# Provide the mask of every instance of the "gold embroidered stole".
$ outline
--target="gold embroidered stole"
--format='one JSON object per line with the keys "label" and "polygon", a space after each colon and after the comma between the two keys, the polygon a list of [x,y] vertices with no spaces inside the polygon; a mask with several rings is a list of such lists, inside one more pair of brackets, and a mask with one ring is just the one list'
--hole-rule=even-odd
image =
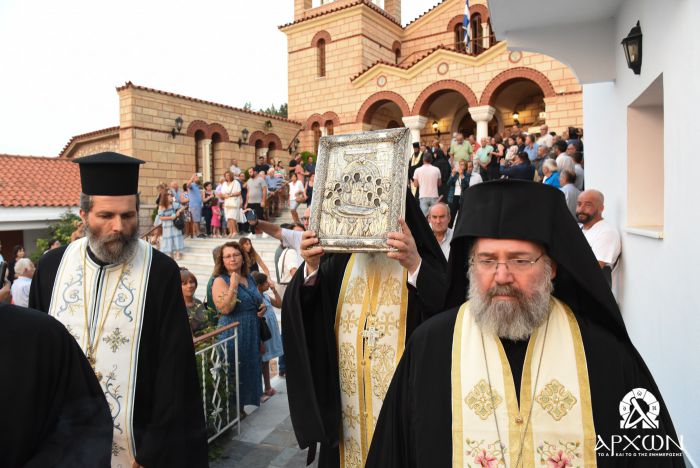
{"label": "gold embroidered stole", "polygon": [[586,360],[578,323],[570,309],[557,299],[552,299],[549,319],[532,334],[528,344],[521,381],[519,407],[509,363],[501,342],[495,335],[483,335],[469,310],[468,302],[461,307],[457,317],[453,339],[451,372],[452,386],[452,400],[453,466],[501,466],[514,467],[557,466],[596,467],[595,445],[596,441]]}
{"label": "gold embroidered stole", "polygon": [[[91,336],[95,337],[95,371],[102,377],[100,383],[110,408],[114,422],[112,453],[112,466],[130,466],[136,454],[133,436],[133,413],[138,354],[144,306],[152,256],[152,247],[146,242],[140,239],[135,253],[125,265],[108,265],[102,269],[86,255],[87,239],[83,238],[70,244],[63,255],[54,283],[49,313],[61,322],[73,336],[85,353],[88,346],[87,326],[91,328]],[[88,324],[85,323],[84,290],[87,295]],[[105,318],[102,335],[98,335],[103,318]]]}
{"label": "gold embroidered stole", "polygon": [[340,450],[341,467],[351,468],[364,466],[378,416],[395,369],[404,350],[407,305],[408,301],[407,272],[397,261],[387,258],[385,253],[369,254],[352,254],[345,271],[336,312],[335,329],[339,361],[342,419]]}

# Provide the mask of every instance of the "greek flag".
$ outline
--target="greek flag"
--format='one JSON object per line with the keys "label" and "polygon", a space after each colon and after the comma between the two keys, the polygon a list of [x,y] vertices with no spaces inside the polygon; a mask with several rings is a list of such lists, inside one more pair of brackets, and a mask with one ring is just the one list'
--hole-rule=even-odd
{"label": "greek flag", "polygon": [[471,39],[470,34],[471,32],[470,23],[469,0],[466,0],[465,10],[463,22],[464,36],[465,49],[467,52],[469,51]]}

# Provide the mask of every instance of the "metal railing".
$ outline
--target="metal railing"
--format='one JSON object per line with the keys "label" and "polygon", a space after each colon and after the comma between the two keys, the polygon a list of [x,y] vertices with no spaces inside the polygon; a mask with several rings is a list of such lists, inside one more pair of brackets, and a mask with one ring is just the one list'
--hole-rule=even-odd
{"label": "metal railing", "polygon": [[[198,370],[201,377],[201,385],[203,405],[209,443],[218,437],[231,427],[237,424],[237,435],[240,435],[240,409],[238,366],[238,336],[237,331],[238,321],[193,339],[196,350],[195,354]],[[233,329],[233,335],[218,340],[219,335]],[[229,345],[233,343],[233,356],[229,356]]]}

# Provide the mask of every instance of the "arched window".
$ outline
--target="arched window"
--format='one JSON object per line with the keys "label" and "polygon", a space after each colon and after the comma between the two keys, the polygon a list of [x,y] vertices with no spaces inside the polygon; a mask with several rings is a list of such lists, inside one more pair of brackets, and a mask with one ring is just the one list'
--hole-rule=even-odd
{"label": "arched window", "polygon": [[197,130],[194,135],[195,143],[195,172],[202,172],[204,165],[204,157],[203,153],[202,142],[205,138],[205,133],[201,130]]}
{"label": "arched window", "polygon": [[216,162],[217,158],[220,158],[220,145],[222,138],[219,133],[214,133],[212,136],[211,152],[210,161],[210,180],[215,182],[217,173],[216,170]]}
{"label": "arched window", "polygon": [[334,134],[334,130],[333,121],[331,120],[327,120],[324,125],[324,126],[326,130],[326,135],[332,135]]}
{"label": "arched window", "polygon": [[401,50],[400,48],[396,48],[394,52],[395,54],[395,64],[398,65],[400,61],[401,57]]}
{"label": "arched window", "polygon": [[464,40],[464,27],[462,23],[457,23],[454,28],[454,41],[455,49],[460,52],[466,52],[466,46]]}
{"label": "arched window", "polygon": [[482,18],[480,13],[474,13],[471,17],[470,23],[471,33],[471,37],[470,52],[475,55],[477,55],[484,51],[483,43],[484,35],[483,33]]}
{"label": "arched window", "polygon": [[321,77],[325,77],[326,73],[326,56],[325,51],[326,41],[323,39],[319,39],[317,43],[317,54],[318,76]]}
{"label": "arched window", "polygon": [[314,146],[314,154],[318,154],[319,140],[320,142],[321,133],[320,126],[318,122],[314,122],[314,123],[311,128],[312,132],[313,132]]}

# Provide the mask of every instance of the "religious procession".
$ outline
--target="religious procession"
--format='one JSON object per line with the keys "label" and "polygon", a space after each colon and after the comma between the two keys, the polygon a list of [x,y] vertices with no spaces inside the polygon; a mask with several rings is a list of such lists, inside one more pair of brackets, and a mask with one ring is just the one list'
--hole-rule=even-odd
{"label": "religious procession", "polygon": [[[691,28],[700,17],[700,4],[691,0],[612,0],[600,3],[490,0],[293,0],[279,8],[261,0],[243,11],[218,4],[219,11],[173,12],[170,23],[158,17],[159,0],[142,8],[153,34],[172,33],[176,21],[213,21],[194,33],[209,34],[223,19],[243,16],[237,27],[224,26],[226,42],[261,48],[282,67],[259,75],[222,62],[210,82],[181,63],[137,55],[126,70],[140,80],[245,103],[239,107],[127,82],[116,88],[119,112],[98,102],[107,84],[95,74],[95,90],[83,83],[71,98],[83,107],[55,105],[66,109],[55,137],[65,141],[66,128],[81,128],[56,156],[50,132],[44,142],[23,135],[15,116],[6,123],[18,138],[4,138],[0,164],[0,353],[1,467],[430,468],[700,467],[700,408],[693,396],[700,379],[699,301],[690,284],[700,251],[693,237],[698,227],[687,187],[692,186],[678,138],[691,132],[689,115],[700,95],[686,67],[700,65],[700,55],[681,55],[677,44],[700,45]],[[0,37],[30,23],[31,12],[12,0],[0,22]],[[118,45],[126,51],[159,42],[141,31]],[[101,59],[65,37],[66,57]],[[64,21],[95,21],[107,12],[98,6]],[[219,56],[197,44],[183,44],[184,51],[205,59]],[[5,87],[21,96],[27,85],[9,71]],[[103,106],[114,126],[94,130]],[[54,29],[31,27],[37,37],[47,39]],[[30,0],[41,18],[47,0]],[[5,63],[18,65],[17,57],[0,50]],[[256,107],[272,96],[282,106]],[[26,40],[27,55],[44,53]],[[230,90],[230,83],[245,83],[250,88]]]}

